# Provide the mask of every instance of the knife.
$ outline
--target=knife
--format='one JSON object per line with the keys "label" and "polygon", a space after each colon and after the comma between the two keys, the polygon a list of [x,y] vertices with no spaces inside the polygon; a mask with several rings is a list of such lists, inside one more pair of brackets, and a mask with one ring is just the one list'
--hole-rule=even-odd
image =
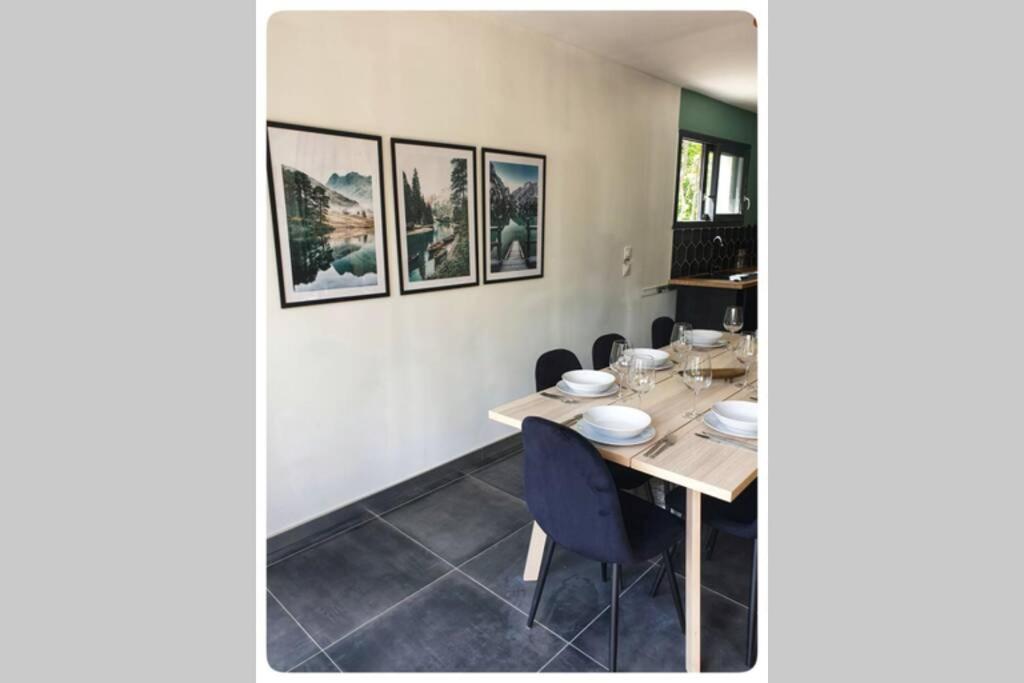
{"label": "knife", "polygon": [[714,436],[701,432],[695,432],[696,436],[720,444],[740,447],[757,452],[757,447],[751,444],[737,440],[722,437]]}

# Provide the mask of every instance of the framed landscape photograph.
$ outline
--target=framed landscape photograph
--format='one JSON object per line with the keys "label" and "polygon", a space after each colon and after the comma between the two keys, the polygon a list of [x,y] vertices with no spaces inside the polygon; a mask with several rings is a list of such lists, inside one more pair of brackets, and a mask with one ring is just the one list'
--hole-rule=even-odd
{"label": "framed landscape photograph", "polygon": [[377,136],[273,122],[268,122],[268,173],[282,308],[389,295],[383,191],[382,140]]}
{"label": "framed landscape photograph", "polygon": [[546,173],[546,157],[542,155],[484,148],[482,152],[484,213],[483,231],[487,252],[484,268],[484,282],[488,283],[543,277],[544,205]]}
{"label": "framed landscape photograph", "polygon": [[476,147],[402,139],[391,139],[396,232],[399,257],[400,290],[404,294],[477,285],[479,281],[478,271],[476,181]]}

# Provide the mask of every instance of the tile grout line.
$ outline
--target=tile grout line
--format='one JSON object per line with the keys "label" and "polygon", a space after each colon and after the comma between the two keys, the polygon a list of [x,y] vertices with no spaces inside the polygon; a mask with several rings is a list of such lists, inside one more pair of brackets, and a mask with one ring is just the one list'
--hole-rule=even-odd
{"label": "tile grout line", "polygon": [[459,476],[454,480],[447,482],[407,500],[395,506],[378,513],[358,502],[354,503],[362,506],[372,517],[355,525],[338,531],[324,538],[270,563],[266,564],[268,568],[318,546],[338,536],[361,527],[394,511],[423,497],[456,483],[470,475],[460,472]]}
{"label": "tile grout line", "polygon": [[[327,645],[322,650],[328,649],[351,635],[411,598],[422,591],[436,583],[450,574],[458,570],[458,567],[415,539],[410,536],[387,520],[380,517],[370,511],[377,519],[436,557],[451,568],[442,575],[403,598]],[[467,559],[463,564],[467,563],[489,550],[512,535],[520,531],[533,522],[531,520],[482,550],[472,557]]]}
{"label": "tile grout line", "polygon": [[570,643],[566,642],[566,644],[557,652],[543,665],[538,669],[537,673],[542,673],[546,667],[550,664],[568,648],[570,647]]}
{"label": "tile grout line", "polygon": [[281,600],[267,587],[266,589],[267,593],[279,606],[285,613],[300,629],[318,649],[320,653],[315,653],[293,666],[288,671],[305,662],[318,654],[324,654],[335,668],[340,672],[341,670],[327,654],[317,641],[311,635],[292,613],[286,608]]}
{"label": "tile grout line", "polygon": [[326,651],[370,624],[423,591],[432,586],[451,574],[457,570],[453,567],[443,574],[387,608],[341,636],[324,647],[324,654],[333,661]]}
{"label": "tile grout line", "polygon": [[[373,517],[330,534],[322,539],[299,549],[267,564],[268,568],[318,546],[340,535],[363,526],[374,519],[390,513],[423,497],[451,485],[488,467],[499,463],[517,454],[522,448],[517,446],[515,451],[502,456],[494,461],[465,472],[457,470],[459,476],[451,481],[443,483],[401,503],[378,513],[368,507],[360,501],[356,501],[350,505],[360,505],[366,512],[370,513]],[[472,478],[477,481],[483,481],[476,477]]]}
{"label": "tile grout line", "polygon": [[528,526],[532,525],[535,522],[532,520],[509,533],[488,546],[473,556],[464,561],[456,567],[460,569],[483,554],[487,552],[517,533],[521,531]]}
{"label": "tile grout line", "polygon": [[[607,666],[603,664],[581,648],[577,647],[573,644],[578,638],[606,612],[610,609],[610,604],[602,609],[595,617],[577,632],[575,636],[569,640],[569,645],[573,646],[576,650],[600,666],[607,671],[609,670]],[[645,577],[656,565],[651,565],[626,588],[620,594],[620,600],[625,595]]]}

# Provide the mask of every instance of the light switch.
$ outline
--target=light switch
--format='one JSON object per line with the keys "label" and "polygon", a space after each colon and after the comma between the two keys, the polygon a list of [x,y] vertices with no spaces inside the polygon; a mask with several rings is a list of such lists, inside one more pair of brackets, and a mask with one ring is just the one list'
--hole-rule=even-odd
{"label": "light switch", "polygon": [[631,261],[632,251],[632,247],[628,245],[624,247],[623,256],[623,262],[625,263]]}
{"label": "light switch", "polygon": [[622,264],[622,276],[625,277],[629,275],[631,271],[631,263],[627,261]]}

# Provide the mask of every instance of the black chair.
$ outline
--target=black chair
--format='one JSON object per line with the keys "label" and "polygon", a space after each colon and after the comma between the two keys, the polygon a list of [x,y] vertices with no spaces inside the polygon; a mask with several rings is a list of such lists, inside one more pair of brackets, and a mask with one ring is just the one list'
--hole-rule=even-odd
{"label": "black chair", "polygon": [[[708,496],[702,496],[702,522],[711,529],[705,548],[705,556],[710,559],[718,533],[721,531],[737,537],[753,541],[753,552],[748,613],[746,665],[751,668],[754,662],[756,645],[755,636],[757,592],[757,482],[756,480],[730,504]],[[685,488],[676,488],[666,496],[666,507],[682,512],[685,510]],[[651,592],[652,596],[656,594],[661,581],[665,574],[665,564],[660,567]]]}
{"label": "black chair", "polygon": [[610,333],[598,337],[593,344],[592,353],[593,368],[596,370],[603,368],[608,367],[610,358],[611,348],[615,341],[624,341],[625,339],[622,335],[615,333]]}
{"label": "black chair", "polygon": [[671,317],[663,316],[654,320],[652,324],[652,348],[658,349],[668,345],[671,340],[671,335],[675,322]]}
{"label": "black chair", "polygon": [[574,353],[566,349],[554,349],[543,353],[536,361],[535,370],[535,377],[536,391],[543,391],[555,386],[565,372],[582,369],[582,366]]}
{"label": "black chair", "polygon": [[[539,417],[528,417],[523,420],[522,431],[525,451],[524,482],[526,503],[531,513],[546,535],[540,571],[527,621],[528,627],[532,627],[551,563],[556,544],[595,561],[611,563],[612,569],[609,652],[610,670],[617,671],[618,622],[622,564],[641,563],[660,553],[665,562],[670,562],[668,552],[682,534],[682,522],[669,512],[630,494],[617,490],[607,465],[590,442],[570,428]],[[680,627],[685,635],[685,625],[679,589],[673,573],[669,582]]]}
{"label": "black chair", "polygon": [[[566,371],[583,369],[576,355],[571,351],[564,349],[555,349],[543,353],[536,362],[535,373],[536,391],[540,392],[554,387]],[[650,484],[650,476],[646,474],[613,463],[609,463],[612,474],[619,489],[632,490],[646,484],[649,501],[654,501],[653,491]]]}

